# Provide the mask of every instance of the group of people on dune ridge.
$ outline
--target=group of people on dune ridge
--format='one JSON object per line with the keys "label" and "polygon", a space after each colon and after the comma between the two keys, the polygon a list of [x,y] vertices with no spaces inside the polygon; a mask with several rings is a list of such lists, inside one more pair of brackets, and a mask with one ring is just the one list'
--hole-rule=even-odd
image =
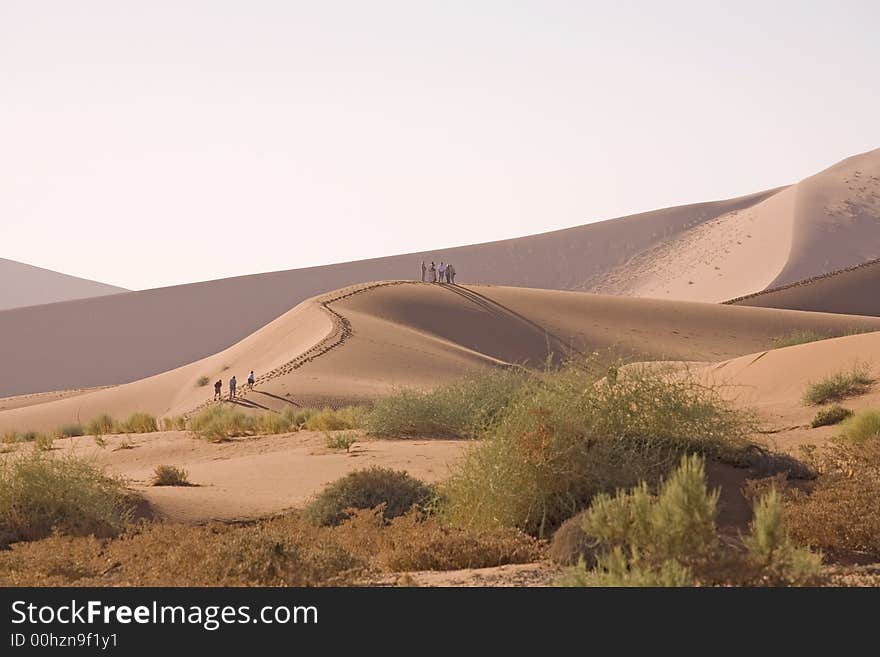
{"label": "group of people on dune ridge", "polygon": [[439,269],[432,260],[430,267],[426,267],[426,263],[422,260],[421,265],[421,282],[444,283],[455,284],[455,279],[456,271],[452,264],[440,262]]}
{"label": "group of people on dune ridge", "polygon": [[[237,384],[237,380],[234,374],[230,379],[228,384],[229,388],[229,401],[233,400],[236,396]],[[222,379],[218,379],[214,384],[214,400],[223,400],[222,391]],[[250,390],[254,387],[255,379],[255,375],[253,370],[251,370],[247,378],[247,386]]]}

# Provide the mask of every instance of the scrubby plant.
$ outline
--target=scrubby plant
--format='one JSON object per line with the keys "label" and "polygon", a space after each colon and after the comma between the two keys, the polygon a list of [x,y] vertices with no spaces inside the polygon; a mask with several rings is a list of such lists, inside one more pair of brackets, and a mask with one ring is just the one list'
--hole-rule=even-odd
{"label": "scrubby plant", "polygon": [[840,438],[851,443],[859,444],[880,437],[880,411],[876,410],[866,410],[853,415],[843,422],[840,428]]}
{"label": "scrubby plant", "polygon": [[374,466],[368,469],[354,471],[330,484],[311,501],[304,511],[306,517],[318,525],[338,525],[349,517],[350,509],[371,509],[382,505],[384,519],[390,519],[404,514],[416,507],[426,505],[434,495],[432,487],[402,471],[398,471]]}
{"label": "scrubby plant", "polygon": [[834,425],[839,423],[853,415],[852,411],[838,404],[835,404],[828,408],[819,410],[814,417],[811,423],[812,428],[824,426]]}
{"label": "scrubby plant", "polygon": [[864,394],[873,382],[865,365],[856,365],[851,370],[839,372],[820,381],[809,384],[803,396],[803,404],[808,405],[817,405],[832,402],[838,402],[846,398]]}
{"label": "scrubby plant", "polygon": [[814,582],[819,574],[821,556],[794,546],[785,530],[778,498],[772,492],[759,500],[749,535],[743,539],[746,553],[723,546],[718,539],[716,522],[718,491],[708,491],[703,458],[694,455],[683,457],[679,466],[661,486],[657,496],[652,495],[644,482],[629,491],[619,490],[615,496],[599,494],[583,517],[582,531],[593,540],[597,554],[595,567],[589,569],[583,561],[564,572],[558,583],[565,586],[682,586],[726,584],[800,585]]}
{"label": "scrubby plant", "polygon": [[378,436],[432,436],[472,438],[489,429],[527,381],[529,377],[524,371],[513,368],[468,376],[461,381],[441,386],[431,391],[401,390],[376,402],[366,417],[365,425],[368,433]]}
{"label": "scrubby plant", "polygon": [[158,431],[158,423],[154,416],[144,412],[134,412],[126,420],[122,422],[119,428],[121,433],[149,433]]}
{"label": "scrubby plant", "polygon": [[132,514],[132,503],[125,490],[122,480],[106,474],[89,462],[70,456],[51,457],[35,449],[18,457],[0,461],[0,546],[12,542],[43,538],[54,531],[74,535],[114,536],[118,533]]}
{"label": "scrubby plant", "polygon": [[87,425],[86,431],[89,435],[100,436],[115,432],[115,423],[112,417],[106,413],[102,413],[93,418]]}
{"label": "scrubby plant", "polygon": [[523,387],[486,437],[470,450],[443,489],[448,502],[444,509],[451,523],[461,526],[487,528],[499,526],[517,527],[534,535],[545,536],[584,506],[598,493],[634,485],[643,479],[651,483],[668,473],[683,453],[696,452],[738,464],[745,460],[753,423],[751,417],[730,407],[713,389],[698,383],[683,373],[645,367],[621,368],[615,380],[596,380],[596,375],[576,363],[559,371],[536,376]]}
{"label": "scrubby plant", "polygon": [[278,434],[291,432],[296,430],[296,426],[293,423],[293,416],[289,413],[281,413],[267,412],[255,417],[255,430],[260,434]]}
{"label": "scrubby plant", "polygon": [[188,473],[182,468],[170,465],[160,465],[155,468],[152,484],[154,486],[188,486],[192,485],[188,480]]}
{"label": "scrubby plant", "polygon": [[338,409],[334,409],[327,407],[309,414],[303,425],[304,429],[316,431],[330,431],[347,430],[359,428],[363,425],[366,408],[358,406],[348,406]]}
{"label": "scrubby plant", "polygon": [[54,440],[52,436],[48,434],[44,434],[40,433],[35,436],[33,443],[35,450],[42,451],[48,451],[52,449],[54,444]]}
{"label": "scrubby plant", "polygon": [[197,386],[199,387],[203,387],[207,385],[209,385],[208,384],[210,380],[208,376],[203,375],[198,378],[197,382]]}
{"label": "scrubby plant", "polygon": [[548,551],[548,555],[553,562],[565,566],[573,566],[582,561],[589,569],[595,565],[597,543],[595,539],[587,534],[583,529],[586,511],[573,516],[564,522],[554,533]]}
{"label": "scrubby plant", "polygon": [[239,410],[219,405],[215,405],[204,409],[190,420],[190,429],[198,435],[209,440],[216,442],[233,437],[248,435],[254,431],[255,422],[253,417],[245,414]]}
{"label": "scrubby plant", "polygon": [[76,437],[84,435],[84,428],[79,422],[65,424],[58,428],[56,432],[56,436],[64,438],[69,437]]}
{"label": "scrubby plant", "polygon": [[809,329],[795,330],[777,337],[772,340],[772,348],[781,348],[823,340],[833,337],[830,333],[823,333]]}
{"label": "scrubby plant", "polygon": [[325,444],[327,448],[341,450],[349,451],[352,446],[358,441],[357,435],[352,433],[345,432],[333,434],[327,433],[325,435]]}

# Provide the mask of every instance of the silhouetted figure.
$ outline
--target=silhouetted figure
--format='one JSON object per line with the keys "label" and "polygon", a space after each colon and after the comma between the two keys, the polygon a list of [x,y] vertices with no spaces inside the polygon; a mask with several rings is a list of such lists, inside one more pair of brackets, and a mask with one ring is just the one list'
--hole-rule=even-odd
{"label": "silhouetted figure", "polygon": [[214,400],[222,399],[222,380],[218,379],[214,385],[214,390],[215,392],[214,396]]}
{"label": "silhouetted figure", "polygon": [[247,382],[249,389],[252,389],[254,385],[255,381],[255,377],[254,372],[255,371],[251,370],[249,376],[248,374]]}
{"label": "silhouetted figure", "polygon": [[432,283],[436,283],[437,279],[437,272],[436,267],[434,262],[432,260],[431,265],[429,271],[430,276],[430,280]]}
{"label": "silhouetted figure", "polygon": [[235,398],[236,392],[236,387],[237,385],[236,378],[233,374],[229,382],[229,399],[231,400]]}
{"label": "silhouetted figure", "polygon": [[424,261],[422,261],[421,264],[421,281],[423,284],[426,280],[426,275],[427,269]]}

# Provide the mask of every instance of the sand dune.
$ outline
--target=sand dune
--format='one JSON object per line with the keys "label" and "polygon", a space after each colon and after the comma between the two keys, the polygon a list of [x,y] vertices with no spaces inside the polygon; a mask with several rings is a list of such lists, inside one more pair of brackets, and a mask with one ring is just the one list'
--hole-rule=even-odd
{"label": "sand dune", "polygon": [[627,295],[717,302],[787,284],[880,257],[880,153],[879,149],[850,158],[746,208],[737,208],[667,239],[598,277],[592,287],[594,291]]}
{"label": "sand dune", "polygon": [[72,276],[42,268],[6,259],[0,257],[0,278],[3,282],[0,292],[0,310],[109,295],[128,291],[123,288]]}
{"label": "sand dune", "polygon": [[731,200],[675,207],[519,239],[326,266],[254,275],[0,312],[0,361],[16,376],[0,379],[0,396],[122,383],[157,374],[214,354],[241,340],[306,299],[345,286],[375,280],[419,277],[419,261],[451,261],[457,266],[458,282],[484,283],[552,289],[589,289],[592,278],[672,236],[733,210],[746,208],[771,195],[772,191]]}
{"label": "sand dune", "polygon": [[[780,449],[791,451],[803,444],[821,444],[837,432],[834,426],[811,429],[809,425],[818,407],[803,405],[802,397],[809,383],[819,381],[831,375],[860,366],[866,367],[873,378],[880,380],[880,332],[818,341],[770,351],[763,351],[709,365],[704,368],[703,373],[722,386],[726,395],[740,405],[759,410],[765,422],[766,438]],[[846,400],[844,405],[855,410],[877,407],[880,403],[880,387],[876,386],[866,394]]]}
{"label": "sand dune", "polygon": [[543,363],[548,353],[587,352],[615,349],[619,354],[651,359],[717,361],[765,349],[774,338],[795,329],[835,331],[858,327],[880,329],[880,319],[708,304],[604,296],[582,293],[486,286],[445,286],[388,281],[343,289],[307,301],[230,348],[185,366],[128,384],[0,411],[0,429],[50,429],[77,419],[83,422],[104,411],[119,417],[140,409],[161,416],[192,412],[211,398],[213,388],[197,386],[198,377],[223,378],[224,384],[233,373],[242,385],[250,368],[258,373],[257,387],[240,402],[243,407],[278,410],[289,405],[337,404],[374,399],[401,385],[428,388],[460,377],[463,373],[504,363]]}
{"label": "sand dune", "polygon": [[865,264],[827,274],[729,301],[730,304],[751,306],[782,308],[800,310],[874,316],[880,316],[880,296],[876,292],[880,283],[880,261],[871,261]]}

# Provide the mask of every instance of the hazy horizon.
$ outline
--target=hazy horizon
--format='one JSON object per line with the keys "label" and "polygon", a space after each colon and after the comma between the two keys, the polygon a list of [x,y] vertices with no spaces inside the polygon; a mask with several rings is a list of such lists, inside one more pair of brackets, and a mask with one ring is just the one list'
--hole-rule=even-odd
{"label": "hazy horizon", "polygon": [[880,91],[871,83],[880,48],[872,31],[880,16],[875,2],[845,2],[823,7],[778,3],[633,2],[621,7],[589,2],[451,2],[440,5],[399,2],[353,3],[213,2],[0,2],[0,213],[4,224],[2,257],[133,290],[456,246],[534,234],[670,206],[734,197],[797,182],[845,158],[880,146]]}

